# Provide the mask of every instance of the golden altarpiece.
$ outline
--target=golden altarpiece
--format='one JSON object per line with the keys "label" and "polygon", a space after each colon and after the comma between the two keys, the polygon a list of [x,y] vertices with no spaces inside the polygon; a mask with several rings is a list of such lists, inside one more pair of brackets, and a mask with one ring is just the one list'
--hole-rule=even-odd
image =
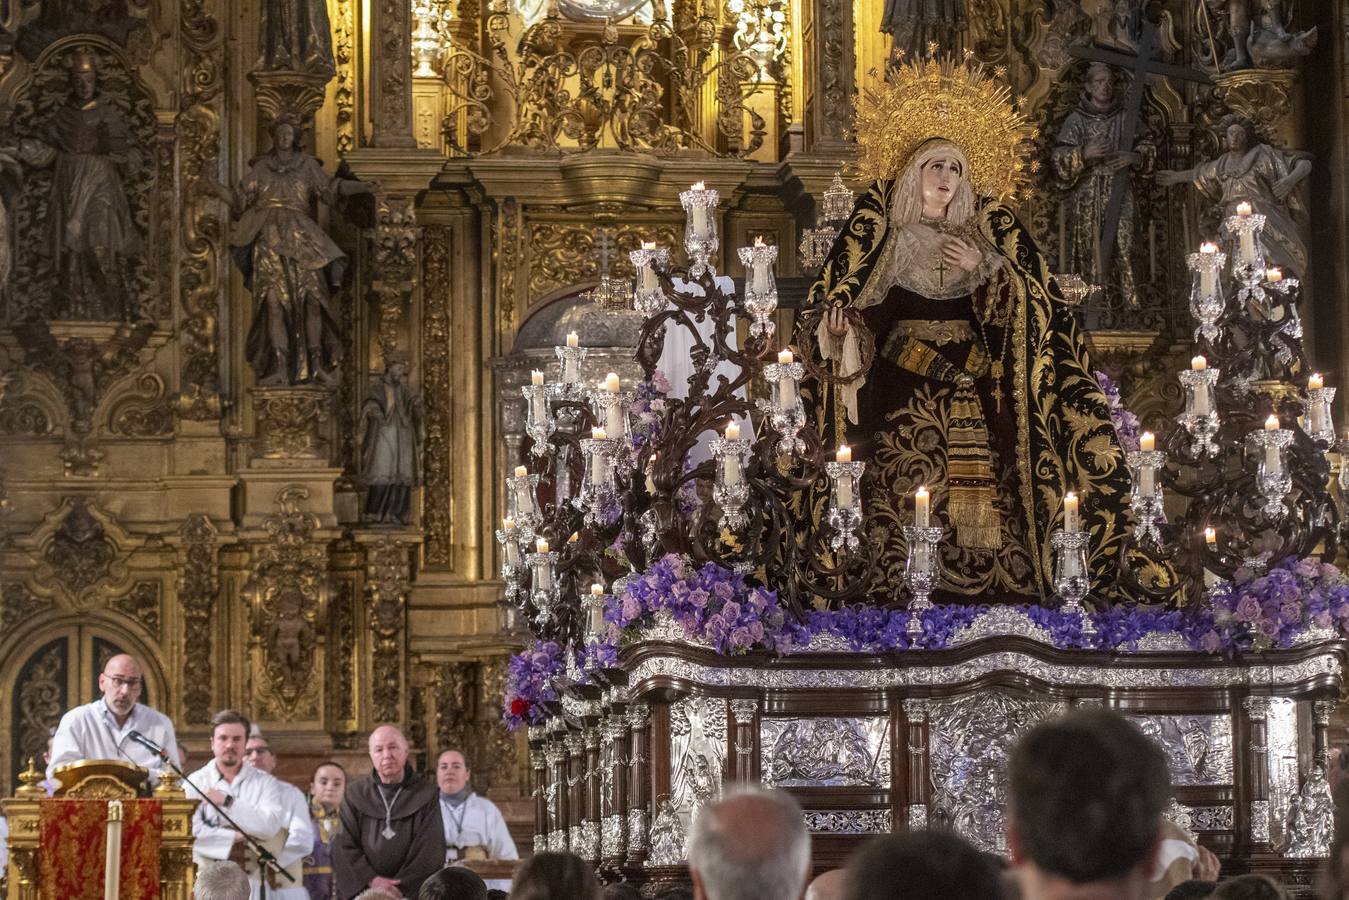
{"label": "golden altarpiece", "polygon": [[[419,753],[458,743],[478,760],[474,774],[529,835],[525,746],[499,725],[508,644],[500,636],[495,529],[504,507],[500,484],[521,450],[524,411],[518,387],[570,330],[593,349],[586,374],[636,373],[625,353],[636,331],[623,313],[592,300],[601,277],[632,278],[627,254],[646,239],[677,248],[684,221],[677,194],[698,180],[721,192],[723,247],[774,242],[783,282],[811,274],[795,249],[816,218],[815,199],[849,163],[851,111],[894,48],[964,50],[1006,76],[1039,129],[1041,168],[1022,214],[1063,267],[1102,287],[1084,311],[1098,353],[1146,422],[1180,401],[1145,362],[1182,345],[1185,251],[1224,211],[1196,169],[1223,157],[1233,128],[1286,164],[1287,243],[1313,298],[1305,318],[1318,357],[1335,367],[1349,330],[1339,297],[1349,219],[1343,172],[1349,92],[1349,3],[1264,3],[1246,40],[1234,39],[1228,4],[1167,1],[1148,6],[1093,0],[948,0],[960,21],[948,27],[913,20],[910,0],[330,0],[197,0],[179,5],[142,0],[96,9],[55,0],[0,5],[0,764],[9,791],[64,709],[92,699],[102,662],[121,651],[145,661],[148,701],[171,716],[193,757],[200,758],[213,711],[237,706],[258,721],[282,752],[282,773],[302,780],[318,758],[360,759],[363,735],[378,721],[406,722]],[[1079,179],[1068,158],[1093,146],[1070,132],[1073,115],[1115,127],[1121,179]],[[411,466],[370,454],[384,427],[411,445]]]}

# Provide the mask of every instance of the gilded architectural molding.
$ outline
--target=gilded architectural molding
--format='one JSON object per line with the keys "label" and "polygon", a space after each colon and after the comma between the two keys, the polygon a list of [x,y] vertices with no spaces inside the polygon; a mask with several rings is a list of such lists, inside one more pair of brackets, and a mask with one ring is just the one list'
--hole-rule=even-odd
{"label": "gilded architectural molding", "polygon": [[493,237],[497,266],[497,313],[500,331],[507,333],[514,331],[517,326],[518,310],[522,305],[517,294],[516,281],[521,259],[521,214],[520,205],[515,199],[507,198],[499,202],[497,213],[497,223]]}
{"label": "gilded architectural molding", "polygon": [[371,236],[375,276],[370,283],[377,300],[377,338],[382,356],[387,357],[398,348],[400,327],[417,283],[418,246],[422,230],[416,223],[415,198],[408,194],[378,197],[376,225]]}
{"label": "gilded architectural molding", "polygon": [[217,600],[217,529],[207,516],[197,513],[188,516],[179,530],[181,575],[177,593],[183,620],[183,668],[182,672],[183,710],[187,724],[204,726],[209,723],[212,710],[213,611]]}
{"label": "gilded architectural molding", "polygon": [[411,103],[411,4],[404,0],[380,0],[373,16],[375,33],[371,44],[372,98],[371,115],[373,128],[371,145],[382,148],[416,148],[416,142],[412,130]]}
{"label": "gilded architectural molding", "polygon": [[423,522],[424,540],[422,561],[426,568],[436,570],[453,569],[453,525],[450,514],[452,499],[453,422],[452,418],[453,396],[450,367],[450,326],[452,229],[445,225],[427,225],[423,234],[422,275],[423,331],[422,340],[422,389],[425,400],[426,449],[423,458],[424,482]]}
{"label": "gilded architectural molding", "polygon": [[109,604],[111,608],[121,613],[137,623],[158,642],[163,640],[163,629],[162,605],[163,585],[158,581],[136,581],[130,590],[112,599]]}
{"label": "gilded architectural molding", "polygon": [[409,585],[410,548],[406,542],[386,536],[377,543],[367,546],[367,578],[366,589],[372,646],[370,689],[372,717],[377,721],[403,721],[402,663],[406,624],[406,608]]}
{"label": "gilded architectural molding", "polygon": [[334,37],[333,47],[336,66],[334,94],[336,137],[336,148],[339,156],[344,156],[356,147],[355,99],[357,92],[355,66],[356,0],[337,0],[332,18]]}
{"label": "gilded architectural molding", "polygon": [[[596,243],[599,237],[593,224],[544,221],[531,221],[527,229],[529,254],[528,296],[532,300],[558,288],[594,280],[600,275]],[[625,223],[606,230],[605,234],[611,242],[611,275],[620,279],[632,279],[633,271],[628,255],[630,251],[639,249],[643,241],[654,241],[660,246],[676,248],[681,246],[683,239],[683,226],[675,224]]]}

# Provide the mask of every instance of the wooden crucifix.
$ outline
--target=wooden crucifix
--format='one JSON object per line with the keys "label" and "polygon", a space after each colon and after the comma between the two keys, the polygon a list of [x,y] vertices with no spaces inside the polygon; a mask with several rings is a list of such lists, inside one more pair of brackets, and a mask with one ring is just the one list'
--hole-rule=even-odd
{"label": "wooden crucifix", "polygon": [[[1113,148],[1119,150],[1132,150],[1136,139],[1146,83],[1150,75],[1207,84],[1212,80],[1203,72],[1163,61],[1158,56],[1160,41],[1157,27],[1145,10],[1139,17],[1141,32],[1136,56],[1092,46],[1071,47],[1068,52],[1074,57],[1131,71],[1135,78],[1122,106],[1124,114],[1120,130],[1120,140],[1125,146]],[[1130,175],[1126,166],[1115,172],[1101,236],[1101,277],[1109,278],[1120,224],[1120,218]]]}

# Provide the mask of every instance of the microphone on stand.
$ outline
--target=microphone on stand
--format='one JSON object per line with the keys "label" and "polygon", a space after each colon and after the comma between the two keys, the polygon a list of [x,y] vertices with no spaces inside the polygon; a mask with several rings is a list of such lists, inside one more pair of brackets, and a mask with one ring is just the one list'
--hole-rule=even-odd
{"label": "microphone on stand", "polygon": [[128,738],[145,748],[149,750],[164,761],[168,761],[169,757],[167,751],[150,739],[134,729],[128,732]]}

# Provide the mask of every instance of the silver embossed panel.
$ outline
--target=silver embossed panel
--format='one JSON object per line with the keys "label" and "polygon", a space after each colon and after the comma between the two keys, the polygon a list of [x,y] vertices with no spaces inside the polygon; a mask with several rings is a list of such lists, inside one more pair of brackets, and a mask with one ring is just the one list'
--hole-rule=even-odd
{"label": "silver embossed panel", "polygon": [[1227,715],[1137,715],[1130,717],[1139,728],[1161,746],[1168,760],[1173,785],[1182,786],[1231,784],[1233,779],[1233,764],[1231,718]]}
{"label": "silver embossed panel", "polygon": [[865,810],[807,810],[803,815],[807,829],[813,833],[822,834],[886,834],[892,831],[892,815],[890,809],[869,809]]}
{"label": "silver embossed panel", "polygon": [[929,707],[929,746],[933,792],[931,822],[951,828],[985,851],[1005,854],[1004,813],[1007,803],[1006,763],[1012,747],[1019,736],[1041,720],[1067,711],[1065,704],[1023,699],[996,691],[984,691],[951,699],[932,701]]}
{"label": "silver embossed panel", "polygon": [[[692,695],[671,704],[669,708],[671,761],[669,811],[679,822],[679,842],[685,841],[698,810],[719,798],[725,770],[727,741],[727,703],[722,699]],[[653,835],[657,824],[653,822]]]}
{"label": "silver embossed panel", "polygon": [[889,720],[883,716],[861,717],[816,717],[762,718],[760,726],[760,743],[763,784],[770,787],[841,787],[864,786],[884,790],[890,790],[890,753]]}
{"label": "silver embossed panel", "polygon": [[1266,720],[1268,754],[1267,758],[1269,795],[1271,807],[1271,838],[1276,846],[1283,847],[1287,841],[1287,819],[1292,801],[1299,791],[1297,707],[1295,700],[1275,697],[1270,699]]}

